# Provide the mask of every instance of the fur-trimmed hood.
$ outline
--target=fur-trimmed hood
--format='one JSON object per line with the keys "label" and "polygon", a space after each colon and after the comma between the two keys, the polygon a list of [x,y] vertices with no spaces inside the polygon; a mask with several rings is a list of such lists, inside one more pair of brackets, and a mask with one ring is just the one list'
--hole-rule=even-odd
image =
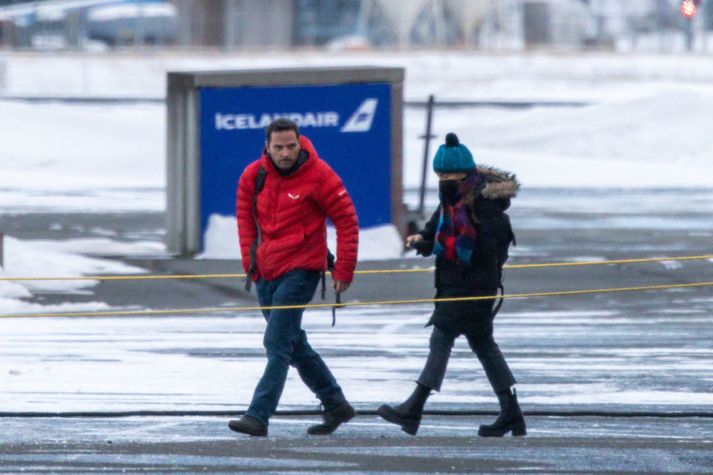
{"label": "fur-trimmed hood", "polygon": [[481,189],[480,193],[484,198],[493,200],[500,199],[510,199],[516,196],[520,186],[515,174],[493,167],[478,165],[477,170],[482,180],[483,185]]}

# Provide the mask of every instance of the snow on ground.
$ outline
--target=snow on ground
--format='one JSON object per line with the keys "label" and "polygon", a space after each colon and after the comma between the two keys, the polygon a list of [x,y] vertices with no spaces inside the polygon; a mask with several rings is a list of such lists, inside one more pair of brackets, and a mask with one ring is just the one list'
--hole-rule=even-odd
{"label": "snow on ground", "polygon": [[[0,320],[4,343],[0,351],[3,370],[0,374],[4,411],[245,410],[266,362],[260,344],[265,321],[255,313],[244,313],[235,315],[205,315],[183,318],[44,319],[39,333],[37,319]],[[713,404],[706,380],[713,351],[703,340],[711,334],[705,317],[658,316],[653,326],[648,319],[617,310],[614,303],[605,310],[550,312],[504,311],[498,316],[497,339],[518,379],[521,402],[528,410],[556,409],[665,410],[708,410]],[[312,344],[325,358],[351,402],[359,407],[374,409],[379,403],[400,401],[408,395],[426,359],[430,329],[422,328],[431,313],[429,305],[340,309],[337,327],[332,328],[329,310],[307,311],[303,320]],[[476,358],[462,337],[456,342],[442,391],[429,399],[429,408],[496,410],[497,402]],[[315,398],[292,369],[279,409],[316,408]],[[710,302],[700,307],[710,310]]]}
{"label": "snow on ground", "polygon": [[[235,217],[227,217],[214,214],[210,216],[205,236],[204,252],[197,257],[208,259],[241,259],[240,250],[237,244],[238,240],[237,233],[237,221]],[[359,236],[359,261],[366,261],[387,259],[401,257],[403,248],[402,239],[396,228],[392,225],[385,225],[362,230]],[[336,230],[332,227],[328,227],[328,247],[334,252],[336,248]]]}
{"label": "snow on ground", "polygon": [[[0,106],[0,128],[2,132],[3,146],[0,152],[0,168],[3,178],[2,189],[14,189],[28,193],[41,191],[62,194],[110,189],[162,188],[165,184],[165,115],[163,106],[145,105],[124,105],[117,107],[98,105],[73,105],[52,103],[34,104],[10,102],[2,102]],[[79,207],[88,204],[78,197],[75,204]],[[153,209],[150,205],[135,203],[135,207]],[[2,206],[6,207],[8,197],[3,197]],[[53,204],[45,203],[49,209]]]}
{"label": "snow on ground", "polygon": [[406,71],[405,95],[408,100],[426,100],[429,94],[435,94],[437,98],[498,100],[521,99],[601,101],[605,99],[634,97],[650,95],[663,85],[684,84],[710,89],[713,79],[713,65],[706,55],[678,54],[646,55],[602,53],[538,53],[490,54],[473,51],[412,51],[372,52],[274,51],[225,53],[219,52],[189,52],[156,50],[140,53],[90,54],[54,53],[50,55],[10,52],[2,53],[6,66],[5,95],[62,96],[86,96],[165,97],[166,71],[220,70],[367,65],[390,67],[404,67]]}
{"label": "snow on ground", "polygon": [[[28,241],[27,244],[45,249],[53,252],[59,255],[64,253],[88,255],[109,256],[120,256],[124,257],[135,256],[152,256],[161,255],[165,250],[163,243],[152,241],[142,241],[122,242],[107,238],[82,238],[61,241],[51,240],[36,240]],[[112,270],[109,272],[118,273],[133,273],[133,267],[109,266]],[[127,272],[121,269],[128,269],[132,272]]]}
{"label": "snow on ground", "polygon": [[[585,186],[684,187],[710,185],[707,175],[713,170],[711,143],[707,132],[713,128],[713,63],[704,56],[686,55],[668,56],[533,54],[493,56],[460,52],[418,53],[294,53],[234,54],[230,55],[171,53],[137,56],[115,55],[84,56],[60,55],[49,57],[14,53],[5,56],[7,75],[5,95],[120,96],[163,98],[165,91],[165,73],[170,70],[200,70],[360,64],[406,67],[405,97],[409,100],[425,100],[430,93],[441,99],[584,101],[593,103],[592,107],[519,110],[499,109],[437,109],[433,128],[440,141],[447,131],[454,131],[474,150],[477,161],[516,170],[526,186]],[[159,189],[165,184],[165,108],[161,105],[77,105],[0,102],[0,123],[4,146],[0,154],[0,171],[7,181],[0,188],[1,207],[7,202],[21,203],[6,186],[24,195],[54,189],[77,191]],[[423,145],[420,139],[425,125],[423,109],[405,108],[404,185],[409,188],[419,185]],[[139,193],[135,200],[107,199],[105,195],[83,201],[92,208],[127,209],[163,209],[162,196]],[[66,199],[46,207],[72,206]],[[578,174],[563,173],[577,164]]]}
{"label": "snow on ground", "polygon": [[[708,133],[713,127],[713,115],[707,112],[713,107],[713,92],[691,92],[684,89],[667,88],[648,97],[601,103],[587,107],[569,108],[536,108],[522,111],[490,113],[490,109],[436,110],[434,132],[440,139],[453,130],[473,152],[476,162],[515,171],[525,187],[619,187],[630,188],[653,187],[710,187],[713,183],[713,144]],[[419,185],[423,145],[417,138],[423,131],[423,112],[407,110],[405,124],[406,129],[404,179],[406,188]],[[429,186],[434,187],[437,180],[429,168]]]}
{"label": "snow on ground", "polygon": [[[477,162],[516,171],[525,187],[705,187],[713,184],[713,145],[707,132],[713,129],[713,92],[693,92],[668,88],[653,96],[580,108],[537,109],[505,112],[491,109],[438,110],[435,115],[434,133],[441,138],[449,131],[455,131],[472,150]],[[4,145],[0,153],[0,210],[160,211],[165,208],[165,111],[162,105],[111,106],[40,104],[0,102],[0,124]],[[405,118],[404,186],[417,187],[420,182],[423,143],[417,138],[423,133],[423,110],[407,108]],[[435,185],[435,175],[429,171],[429,186]],[[441,139],[431,147],[431,156]]]}
{"label": "snow on ground", "polygon": [[[54,277],[117,274],[134,274],[146,272],[142,269],[109,260],[92,258],[80,254],[88,249],[74,248],[75,243],[57,243],[42,241],[23,241],[7,236],[4,239],[4,267],[0,267],[0,278],[23,277]],[[109,307],[102,302],[92,302],[77,304],[44,305],[21,300],[31,297],[34,292],[57,293],[91,294],[89,289],[98,284],[98,280],[78,280],[0,281],[0,306],[5,314],[20,312],[86,311],[104,309]]]}
{"label": "snow on ground", "polygon": [[[10,52],[3,57],[6,67],[5,95],[164,97],[166,71],[367,64],[406,67],[405,97],[409,100],[425,100],[430,93],[439,99],[585,101],[592,106],[519,110],[488,108],[436,110],[434,129],[439,138],[431,149],[431,155],[446,132],[455,131],[473,151],[477,162],[516,171],[526,190],[538,187],[711,187],[713,172],[713,146],[709,133],[713,128],[713,63],[707,57],[691,55],[668,56],[532,54],[494,56],[467,52],[331,53],[303,52],[223,55],[164,53],[137,55],[40,55]],[[0,150],[0,212],[64,211],[95,212],[163,211],[165,204],[165,108],[162,104],[102,105],[0,101],[0,128],[3,146]],[[92,274],[100,271],[99,261],[86,261],[79,255],[114,248],[116,254],[161,251],[160,244],[120,244],[108,242],[78,242],[55,246],[45,242],[40,251],[17,261],[8,260],[6,272],[23,275],[46,269],[62,274]],[[424,109],[406,107],[404,121],[404,183],[407,188],[420,184]],[[234,219],[217,217],[206,237],[207,247],[204,257],[235,257],[237,253]],[[360,251],[361,259],[383,259],[402,255],[393,228],[364,231]],[[0,289],[0,297],[19,309],[27,288],[4,283]],[[8,240],[8,250],[37,245]],[[51,261],[67,264],[46,265],[41,252],[54,252]],[[553,225],[549,217],[533,224]],[[105,268],[105,272],[126,272],[122,269]],[[621,220],[641,224],[624,215]]]}

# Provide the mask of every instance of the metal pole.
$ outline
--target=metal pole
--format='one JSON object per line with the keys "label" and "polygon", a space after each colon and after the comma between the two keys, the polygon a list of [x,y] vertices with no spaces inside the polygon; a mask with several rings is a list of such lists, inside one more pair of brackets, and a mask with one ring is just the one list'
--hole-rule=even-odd
{"label": "metal pole", "polygon": [[4,234],[2,233],[0,233],[0,267],[4,267],[4,250],[3,246],[4,240]]}
{"label": "metal pole", "polygon": [[693,50],[694,36],[693,22],[693,18],[687,18],[685,21],[685,30],[686,49],[689,53]]}
{"label": "metal pole", "polygon": [[419,138],[425,139],[424,150],[424,154],[422,168],[422,173],[419,200],[418,214],[421,219],[425,219],[424,212],[424,204],[426,188],[427,174],[430,151],[430,139],[436,137],[431,134],[432,126],[432,119],[434,104],[434,95],[429,95],[427,106],[427,113],[425,134]]}

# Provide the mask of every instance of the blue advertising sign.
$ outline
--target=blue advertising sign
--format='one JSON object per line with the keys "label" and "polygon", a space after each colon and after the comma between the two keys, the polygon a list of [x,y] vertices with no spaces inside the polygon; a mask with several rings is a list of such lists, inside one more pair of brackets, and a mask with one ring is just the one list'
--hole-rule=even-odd
{"label": "blue advertising sign", "polygon": [[273,119],[285,117],[297,122],[300,132],[312,141],[318,153],[342,178],[355,204],[361,228],[391,223],[391,85],[382,83],[338,85],[213,88],[200,88],[200,233],[203,237],[210,215],[234,216],[238,178],[246,166],[260,157],[265,141],[264,129]]}

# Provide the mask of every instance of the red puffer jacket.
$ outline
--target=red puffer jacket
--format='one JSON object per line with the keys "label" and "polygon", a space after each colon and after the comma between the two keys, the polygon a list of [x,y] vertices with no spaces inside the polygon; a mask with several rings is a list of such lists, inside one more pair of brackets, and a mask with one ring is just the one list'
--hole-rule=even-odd
{"label": "red puffer jacket", "polygon": [[264,186],[257,199],[257,215],[262,234],[262,241],[257,250],[257,270],[254,280],[260,277],[266,280],[273,280],[294,269],[326,270],[327,247],[326,238],[326,217],[332,221],[337,231],[337,257],[333,278],[338,281],[351,282],[357,259],[358,241],[358,222],[354,206],[339,176],[319,157],[311,142],[305,136],[299,136],[300,147],[309,154],[308,160],[289,176],[281,176],[264,151],[260,159],[247,166],[239,180],[236,210],[243,267],[247,273],[250,267],[250,247],[257,237],[257,230],[252,210],[252,203],[258,170],[261,165],[266,171]]}

